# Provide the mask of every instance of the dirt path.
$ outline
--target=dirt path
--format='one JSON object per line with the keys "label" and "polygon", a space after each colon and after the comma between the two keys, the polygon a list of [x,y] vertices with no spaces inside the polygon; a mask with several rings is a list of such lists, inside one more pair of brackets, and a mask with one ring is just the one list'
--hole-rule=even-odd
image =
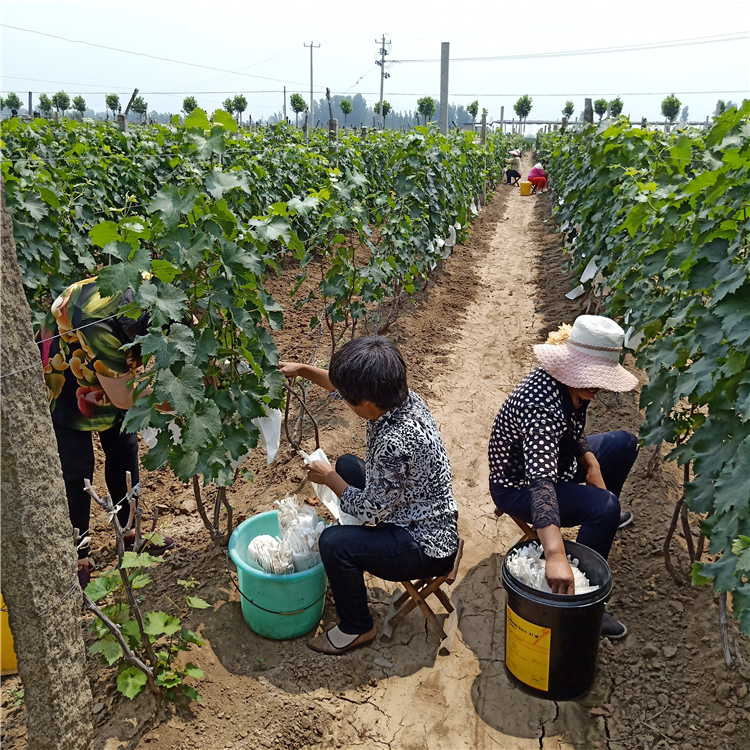
{"label": "dirt path", "polygon": [[[538,199],[520,196],[518,189],[501,187],[499,198],[504,204],[485,254],[474,270],[479,281],[459,329],[452,331],[450,349],[441,372],[432,380],[430,406],[437,420],[451,460],[454,490],[460,509],[459,530],[466,544],[461,571],[453,592],[466,604],[460,627],[460,640],[450,657],[439,657],[431,668],[381,682],[369,701],[361,720],[380,718],[380,730],[392,748],[540,748],[539,738],[564,734],[566,721],[560,719],[557,705],[526,696],[511,686],[504,673],[504,600],[499,573],[503,553],[518,539],[518,529],[512,521],[494,517],[488,491],[487,443],[496,411],[513,386],[534,366],[531,344],[539,340],[549,323],[537,311],[535,280],[539,256]],[[578,724],[586,724],[587,709],[572,709]],[[419,623],[410,623],[417,637]]]}

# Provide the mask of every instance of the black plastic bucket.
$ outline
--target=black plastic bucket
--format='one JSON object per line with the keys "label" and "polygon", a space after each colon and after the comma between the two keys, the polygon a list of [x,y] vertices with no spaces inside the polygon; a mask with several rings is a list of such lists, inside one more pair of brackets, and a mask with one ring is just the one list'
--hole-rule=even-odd
{"label": "black plastic bucket", "polygon": [[[513,576],[507,568],[507,555],[503,563],[501,574],[506,594],[505,659],[506,671],[511,681],[522,690],[538,697],[551,700],[573,700],[587,694],[594,682],[604,608],[613,588],[611,571],[605,559],[592,549],[574,542],[564,541],[566,554],[579,560],[579,567],[587,576],[591,584],[599,586],[594,592],[576,595],[563,595],[543,592],[525,585]],[[517,543],[511,551],[536,543],[536,539]]]}

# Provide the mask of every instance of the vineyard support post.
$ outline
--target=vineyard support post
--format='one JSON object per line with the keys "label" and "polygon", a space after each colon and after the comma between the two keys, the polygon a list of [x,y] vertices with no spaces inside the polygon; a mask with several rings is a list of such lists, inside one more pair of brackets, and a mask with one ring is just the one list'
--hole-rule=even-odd
{"label": "vineyard support post", "polygon": [[592,99],[590,98],[585,98],[584,117],[584,122],[589,124],[593,124],[594,110],[593,112]]}
{"label": "vineyard support post", "polygon": [[482,114],[481,129],[481,142],[483,145],[486,144],[487,126],[487,117],[485,113]]}
{"label": "vineyard support post", "polygon": [[6,373],[19,371],[8,379],[0,411],[0,453],[1,491],[5,501],[1,505],[3,576],[3,595],[8,608],[20,676],[24,686],[29,750],[84,750],[91,747],[93,736],[91,717],[92,699],[86,667],[87,660],[80,619],[82,596],[76,573],[76,556],[63,478],[40,366],[34,366],[41,356],[33,340],[31,313],[24,294],[10,215],[6,212],[4,183],[2,188],[2,298],[16,303],[3,305],[0,337],[2,344],[2,370]]}
{"label": "vineyard support post", "polygon": [[504,106],[502,106],[501,109],[500,121],[501,127],[501,133],[504,133]]}
{"label": "vineyard support post", "polygon": [[440,132],[445,136],[448,131],[448,103],[449,81],[449,58],[450,42],[443,42],[441,46],[440,92]]}
{"label": "vineyard support post", "polygon": [[32,95],[32,91],[28,92],[28,114],[29,120],[33,120]]}

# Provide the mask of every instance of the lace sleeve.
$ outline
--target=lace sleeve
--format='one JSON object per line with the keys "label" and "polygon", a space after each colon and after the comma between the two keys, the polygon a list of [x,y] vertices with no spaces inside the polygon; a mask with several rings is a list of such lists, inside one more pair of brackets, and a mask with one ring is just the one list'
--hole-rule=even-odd
{"label": "lace sleeve", "polygon": [[581,458],[585,453],[589,452],[593,452],[585,434],[581,434],[576,440],[575,449],[575,454],[576,458]]}
{"label": "lace sleeve", "polygon": [[553,525],[560,527],[561,525],[558,503],[555,488],[552,482],[547,479],[541,478],[536,478],[530,484],[530,489],[532,494],[531,503],[532,522],[535,528],[538,529]]}

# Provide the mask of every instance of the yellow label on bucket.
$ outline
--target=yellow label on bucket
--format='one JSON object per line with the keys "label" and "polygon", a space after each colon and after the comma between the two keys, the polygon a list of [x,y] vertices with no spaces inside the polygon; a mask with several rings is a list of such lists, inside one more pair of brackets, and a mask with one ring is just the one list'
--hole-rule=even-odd
{"label": "yellow label on bucket", "polygon": [[517,615],[510,607],[506,605],[506,664],[511,673],[522,682],[536,689],[544,691],[548,691],[551,636],[551,630],[531,623]]}

